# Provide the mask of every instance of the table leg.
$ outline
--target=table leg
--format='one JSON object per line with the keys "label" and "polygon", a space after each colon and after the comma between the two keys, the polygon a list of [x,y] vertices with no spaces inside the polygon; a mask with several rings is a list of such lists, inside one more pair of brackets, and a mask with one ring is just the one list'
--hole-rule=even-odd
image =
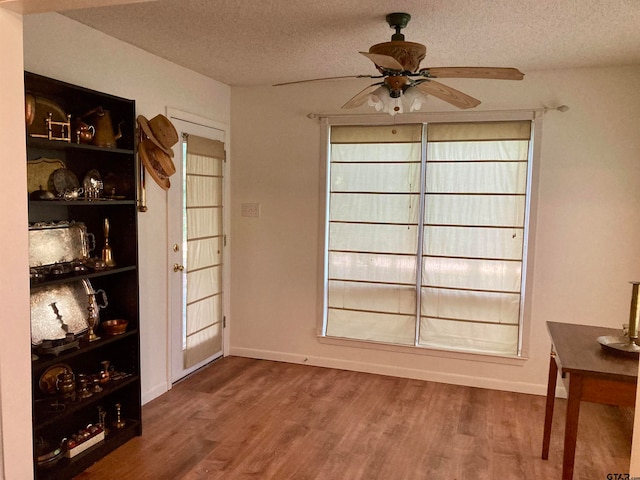
{"label": "table leg", "polygon": [[555,359],[555,353],[552,348],[550,359],[546,403],[545,417],[543,438],[542,455],[542,459],[547,460],[549,452],[551,429],[552,425],[556,386],[558,368]]}
{"label": "table leg", "polygon": [[582,393],[582,376],[572,373],[570,375],[566,417],[563,460],[562,480],[571,480],[573,476],[578,425],[580,405]]}

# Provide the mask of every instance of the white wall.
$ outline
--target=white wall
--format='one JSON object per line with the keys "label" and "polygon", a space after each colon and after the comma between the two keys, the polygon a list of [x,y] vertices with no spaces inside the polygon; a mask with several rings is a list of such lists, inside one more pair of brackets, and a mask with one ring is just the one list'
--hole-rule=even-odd
{"label": "white wall", "polygon": [[[567,104],[571,109],[565,113],[550,111],[544,116],[542,138],[529,359],[517,364],[500,364],[474,361],[449,355],[421,355],[319,343],[315,335],[320,306],[322,225],[321,196],[323,191],[318,121],[306,119],[307,112],[339,114],[339,106],[367,84],[367,80],[312,83],[283,87],[232,87],[232,131],[234,159],[232,218],[232,309],[233,319],[231,354],[322,365],[523,392],[545,394],[550,346],[545,321],[558,321],[619,327],[628,321],[631,292],[629,281],[640,279],[640,257],[637,246],[640,235],[640,137],[637,132],[640,115],[640,90],[636,87],[640,67],[635,67],[529,72],[521,83],[466,79],[447,83],[483,100],[480,110],[528,109]],[[261,203],[261,218],[240,217],[240,207],[244,202]],[[444,103],[432,98],[425,111],[452,110]]]}
{"label": "white wall", "polygon": [[2,285],[0,290],[0,479],[28,479],[32,477],[31,392],[31,372],[29,306],[28,243],[26,182],[24,108],[24,90],[22,60],[22,17],[0,9],[0,63],[2,67],[0,78],[0,157],[3,171],[3,186],[0,190],[0,202],[2,209],[0,216],[0,277]]}
{"label": "white wall", "polygon": [[[24,68],[29,71],[97,90],[136,100],[136,112],[150,118],[160,113],[166,114],[166,106],[226,124],[230,123],[230,91],[229,87],[188,70],[96,31],[61,15],[52,13],[24,17]],[[167,373],[167,327],[168,318],[167,307],[168,279],[166,230],[167,226],[167,194],[147,175],[147,198],[148,212],[139,214],[140,303],[141,325],[141,362],[142,398],[145,403],[163,393],[169,388]]]}

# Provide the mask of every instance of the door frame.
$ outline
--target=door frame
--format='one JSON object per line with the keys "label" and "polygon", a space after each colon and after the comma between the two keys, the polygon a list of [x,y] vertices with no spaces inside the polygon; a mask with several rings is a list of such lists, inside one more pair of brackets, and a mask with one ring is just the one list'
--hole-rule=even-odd
{"label": "door frame", "polygon": [[[225,237],[223,252],[223,287],[222,312],[224,319],[222,337],[222,356],[227,356],[229,351],[230,327],[231,323],[230,310],[230,261],[231,257],[230,226],[230,132],[230,125],[176,109],[167,107],[166,115],[178,130],[179,140],[174,151],[175,155],[175,162],[182,162],[182,130],[195,135],[206,136],[201,130],[209,128],[223,133],[226,155],[223,171],[223,229]],[[175,305],[171,286],[173,275],[172,267],[175,262],[175,254],[171,247],[175,242],[172,226],[176,225],[170,220],[177,215],[182,216],[181,187],[179,199],[175,189],[170,189],[167,195],[167,287],[168,297],[167,348],[167,362],[166,369],[168,390],[180,379],[174,379],[173,372],[174,355],[176,348],[174,340],[176,335],[182,335],[181,322],[176,321],[173,314],[175,308],[179,308],[181,301],[178,300],[179,306]],[[207,360],[185,370],[187,375],[207,364]],[[193,132],[182,127],[188,124],[193,125]]]}

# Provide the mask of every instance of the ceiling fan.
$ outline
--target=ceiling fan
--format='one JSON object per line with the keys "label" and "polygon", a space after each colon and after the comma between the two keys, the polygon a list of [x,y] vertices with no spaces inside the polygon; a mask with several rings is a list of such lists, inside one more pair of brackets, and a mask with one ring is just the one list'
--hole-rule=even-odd
{"label": "ceiling fan", "polygon": [[379,111],[383,110],[393,115],[403,112],[403,96],[411,111],[418,110],[427,96],[431,95],[462,109],[473,108],[480,104],[479,100],[435,80],[442,78],[468,78],[514,80],[521,80],[525,75],[516,68],[482,67],[434,67],[420,68],[420,63],[426,56],[426,47],[418,43],[405,41],[405,37],[401,32],[407,25],[411,17],[408,13],[392,13],[386,16],[386,21],[395,32],[390,41],[371,46],[368,52],[359,52],[374,63],[380,75],[356,75],[313,79],[275,84],[277,86],[316,81],[346,78],[378,78],[382,80],[367,87],[344,104],[342,108],[346,109],[358,107],[367,102]]}

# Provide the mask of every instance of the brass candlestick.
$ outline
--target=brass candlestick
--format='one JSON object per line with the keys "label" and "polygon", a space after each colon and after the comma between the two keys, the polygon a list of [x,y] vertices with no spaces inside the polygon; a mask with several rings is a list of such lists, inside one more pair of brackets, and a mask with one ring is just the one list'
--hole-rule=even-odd
{"label": "brass candlestick", "polygon": [[116,410],[116,421],[114,422],[114,426],[119,429],[124,428],[124,427],[126,423],[125,421],[121,419],[121,405],[122,404],[119,403],[115,404]]}
{"label": "brass candlestick", "polygon": [[101,337],[97,336],[94,331],[97,323],[97,314],[95,311],[93,304],[93,294],[88,294],[88,308],[87,306],[88,313],[87,321],[88,329],[88,341],[92,342],[100,339]]}
{"label": "brass candlestick", "polygon": [[632,281],[632,295],[628,328],[628,335],[630,343],[634,343],[637,344],[638,336],[638,331],[640,319],[640,305],[638,301],[638,298],[640,282]]}
{"label": "brass candlestick", "polygon": [[639,335],[638,334],[640,319],[640,311],[639,292],[640,282],[636,281],[631,281],[632,287],[632,294],[630,311],[628,323],[622,325],[623,336],[602,336],[597,339],[604,349],[614,352],[620,352],[627,355],[633,356],[637,358],[640,353],[640,347],[638,344]]}
{"label": "brass candlestick", "polygon": [[98,424],[105,432],[105,436],[106,434],[106,425],[105,421],[106,417],[106,412],[102,406],[98,406],[97,408],[98,412]]}
{"label": "brass candlestick", "polygon": [[84,374],[79,374],[77,377],[79,386],[77,392],[77,397],[81,400],[91,397],[93,394],[89,388],[89,384],[90,380],[88,376]]}

